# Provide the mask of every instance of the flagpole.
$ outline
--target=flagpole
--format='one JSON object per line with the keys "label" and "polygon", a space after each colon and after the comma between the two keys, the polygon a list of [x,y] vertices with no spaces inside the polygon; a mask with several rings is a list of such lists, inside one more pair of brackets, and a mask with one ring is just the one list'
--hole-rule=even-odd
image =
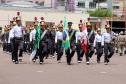
{"label": "flagpole", "polygon": [[113,12],[114,14],[113,5],[113,0],[112,0],[111,5],[112,6],[111,13],[112,11],[111,20],[111,30],[113,26],[112,20],[113,22]]}

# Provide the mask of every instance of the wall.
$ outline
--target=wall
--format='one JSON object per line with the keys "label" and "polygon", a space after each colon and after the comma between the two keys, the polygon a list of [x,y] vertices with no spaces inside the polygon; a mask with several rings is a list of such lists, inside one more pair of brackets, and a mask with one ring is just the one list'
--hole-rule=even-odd
{"label": "wall", "polygon": [[[45,19],[45,21],[50,22],[55,22],[57,24],[61,21],[59,20],[64,20],[64,16],[65,17],[69,20],[67,21],[70,21],[74,23],[74,28],[77,28],[78,25],[77,24],[79,23],[80,19],[82,19],[86,21],[89,16],[89,14],[82,14],[72,13],[58,12],[43,12],[29,11],[21,11],[21,16],[22,14],[21,18],[22,16],[22,21],[23,25],[25,25],[25,21],[33,21],[34,19],[34,17],[44,17]],[[11,10],[0,10],[0,26],[5,27],[3,26],[9,24],[9,21],[13,19],[14,16],[15,18],[16,14],[17,11]]]}

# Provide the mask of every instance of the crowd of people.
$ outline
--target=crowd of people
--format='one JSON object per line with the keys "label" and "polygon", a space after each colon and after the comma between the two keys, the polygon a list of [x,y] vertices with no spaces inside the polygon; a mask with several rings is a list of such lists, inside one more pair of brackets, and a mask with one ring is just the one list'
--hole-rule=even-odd
{"label": "crowd of people", "polygon": [[[105,25],[106,32],[101,32],[101,28],[97,28],[95,31],[90,22],[83,23],[81,19],[80,22],[78,25],[79,30],[77,30],[73,29],[72,22],[66,22],[66,20],[60,22],[57,26],[49,27],[45,21],[44,22],[44,18],[41,19],[41,21],[37,20],[37,17],[35,17],[32,27],[29,30],[31,31],[27,31],[25,27],[23,26],[22,25],[20,16],[18,15],[14,20],[11,26],[10,27],[8,26],[4,28],[4,33],[2,38],[3,44],[3,51],[6,51],[11,53],[13,63],[18,64],[21,60],[22,62],[23,52],[26,52],[31,53],[30,58],[30,59],[32,62],[36,62],[36,60],[39,60],[39,64],[42,64],[46,58],[47,60],[49,56],[55,57],[55,52],[57,56],[57,62],[60,63],[61,61],[62,56],[65,55],[67,64],[69,65],[73,64],[71,62],[73,57],[76,56],[75,53],[77,53],[77,61],[79,63],[83,62],[82,61],[84,55],[85,57],[87,66],[88,65],[90,64],[90,60],[95,53],[96,53],[97,57],[97,63],[100,64],[101,60],[101,55],[102,57],[104,52],[104,64],[107,65],[114,54],[115,48],[117,53],[119,50],[120,55],[126,54],[126,52],[124,48],[126,45],[126,36],[124,36],[121,32],[120,35],[118,35],[113,32],[110,25],[108,24]],[[65,54],[64,52],[65,50]]]}

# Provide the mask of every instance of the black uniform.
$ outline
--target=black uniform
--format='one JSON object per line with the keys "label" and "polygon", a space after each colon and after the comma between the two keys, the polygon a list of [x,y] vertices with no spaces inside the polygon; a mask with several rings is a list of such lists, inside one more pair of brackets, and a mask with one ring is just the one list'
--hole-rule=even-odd
{"label": "black uniform", "polygon": [[71,60],[74,55],[76,49],[75,46],[75,42],[76,38],[75,37],[75,32],[76,34],[75,30],[71,29],[69,30],[68,31],[70,39],[70,49],[67,49],[66,52],[67,57],[66,55],[67,59],[67,64],[70,65],[71,64]]}
{"label": "black uniform", "polygon": [[40,63],[40,64],[44,62],[44,57],[48,55],[48,39],[49,37],[48,30],[44,29],[41,29],[41,37],[45,31],[47,31],[44,36],[40,41],[38,52]]}

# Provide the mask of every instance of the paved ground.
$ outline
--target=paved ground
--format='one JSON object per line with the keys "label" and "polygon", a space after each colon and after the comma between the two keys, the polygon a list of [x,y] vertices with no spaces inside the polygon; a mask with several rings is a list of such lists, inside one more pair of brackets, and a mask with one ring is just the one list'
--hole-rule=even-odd
{"label": "paved ground", "polygon": [[[94,56],[92,60],[92,64],[88,66],[88,65],[85,64],[85,62],[78,64],[76,61],[76,54],[73,60],[74,65],[68,66],[65,62],[65,57],[63,57],[62,62],[63,63],[58,64],[56,61],[56,59],[51,58],[47,60],[45,60],[45,63],[41,65],[37,64],[39,63],[32,64],[34,63],[29,63],[29,56],[28,54],[24,54],[23,62],[17,65],[13,64],[10,60],[10,55],[4,52],[0,49],[0,84],[126,84],[126,56],[118,56],[115,54],[112,59],[110,64],[106,66],[106,65],[103,64],[103,59],[101,64],[97,64],[95,60],[96,60],[96,56]],[[84,58],[83,60],[85,60]]]}

